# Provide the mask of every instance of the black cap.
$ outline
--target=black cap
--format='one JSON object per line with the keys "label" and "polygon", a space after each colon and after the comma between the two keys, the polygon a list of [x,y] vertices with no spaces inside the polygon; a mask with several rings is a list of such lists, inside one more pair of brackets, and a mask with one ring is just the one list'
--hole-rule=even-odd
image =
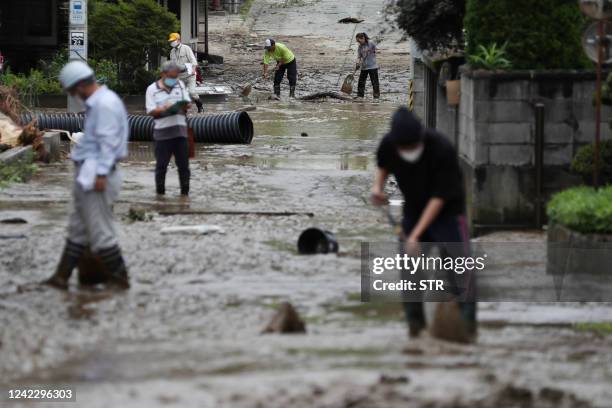
{"label": "black cap", "polygon": [[391,130],[389,134],[394,144],[402,146],[411,145],[418,143],[423,140],[424,129],[421,123],[417,117],[405,107],[400,107],[394,114],[392,119]]}

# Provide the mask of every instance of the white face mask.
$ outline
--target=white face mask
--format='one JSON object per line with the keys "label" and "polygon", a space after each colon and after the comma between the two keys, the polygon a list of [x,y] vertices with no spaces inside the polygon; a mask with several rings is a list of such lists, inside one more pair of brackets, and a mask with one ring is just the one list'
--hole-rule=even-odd
{"label": "white face mask", "polygon": [[421,157],[424,150],[424,148],[423,144],[421,144],[415,149],[411,150],[407,151],[408,150],[399,150],[399,154],[401,158],[405,161],[410,163],[414,163],[418,161]]}
{"label": "white face mask", "polygon": [[172,41],[170,44],[170,46],[174,48],[178,47],[179,43],[178,41]]}

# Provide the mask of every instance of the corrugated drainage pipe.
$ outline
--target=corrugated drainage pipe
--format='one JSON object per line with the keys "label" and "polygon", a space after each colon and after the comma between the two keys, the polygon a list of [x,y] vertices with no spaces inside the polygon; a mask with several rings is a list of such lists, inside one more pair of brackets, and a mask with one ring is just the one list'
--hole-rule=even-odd
{"label": "corrugated drainage pipe", "polygon": [[[188,125],[193,128],[196,143],[221,143],[250,144],[254,135],[253,123],[247,112],[234,112],[225,114],[202,116],[192,116],[187,118]],[[82,131],[84,119],[84,114],[61,113],[56,114],[39,113],[35,114],[27,113],[22,115],[22,123],[29,123],[32,119],[37,118],[39,129],[55,129],[66,130],[72,133]],[[131,141],[153,141],[153,135],[154,121],[152,117],[143,115],[129,115],[128,120]]]}

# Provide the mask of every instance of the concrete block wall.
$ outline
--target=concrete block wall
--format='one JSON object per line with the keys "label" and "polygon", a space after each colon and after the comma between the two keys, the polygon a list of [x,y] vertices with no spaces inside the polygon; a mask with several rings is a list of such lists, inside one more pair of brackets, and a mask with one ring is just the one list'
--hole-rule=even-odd
{"label": "concrete block wall", "polygon": [[[520,75],[500,74],[464,74],[462,78],[461,101],[459,116],[458,150],[461,156],[474,165],[504,165],[521,166],[534,164],[535,121],[534,104],[541,101],[545,106],[544,153],[544,165],[569,166],[578,148],[587,143],[594,141],[595,127],[595,111],[593,105],[595,86],[594,78],[586,74],[568,73],[542,73],[530,79]],[[602,111],[601,135],[603,140],[612,139],[612,132],[608,125],[608,119],[612,117],[612,108],[605,106]]]}
{"label": "concrete block wall", "polygon": [[[525,72],[495,73],[462,71],[461,102],[457,119],[459,123],[456,146],[462,162],[467,184],[469,216],[474,226],[529,226],[533,224],[538,206],[535,185],[534,147],[535,139],[535,118],[534,103],[541,102],[545,107],[544,150],[544,203],[552,193],[583,182],[569,171],[571,161],[580,146],[594,141],[595,129],[595,110],[593,104],[595,89],[595,77],[593,72]],[[612,116],[612,108],[603,106],[602,113],[601,134],[602,140],[612,139],[608,121]],[[448,120],[452,120],[448,115],[438,114],[436,127],[442,130],[449,129]]]}

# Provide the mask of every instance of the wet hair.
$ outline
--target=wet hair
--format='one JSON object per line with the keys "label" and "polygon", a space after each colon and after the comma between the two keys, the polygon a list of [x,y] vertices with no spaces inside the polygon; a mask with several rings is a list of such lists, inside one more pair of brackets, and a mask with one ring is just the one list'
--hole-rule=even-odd
{"label": "wet hair", "polygon": [[368,36],[365,32],[361,32],[363,33],[358,33],[356,36],[357,39],[365,39],[366,42],[368,42],[370,38]]}
{"label": "wet hair", "polygon": [[181,69],[177,63],[171,60],[169,60],[164,62],[161,66],[160,70],[162,73],[166,73],[169,71],[175,70],[180,71]]}

